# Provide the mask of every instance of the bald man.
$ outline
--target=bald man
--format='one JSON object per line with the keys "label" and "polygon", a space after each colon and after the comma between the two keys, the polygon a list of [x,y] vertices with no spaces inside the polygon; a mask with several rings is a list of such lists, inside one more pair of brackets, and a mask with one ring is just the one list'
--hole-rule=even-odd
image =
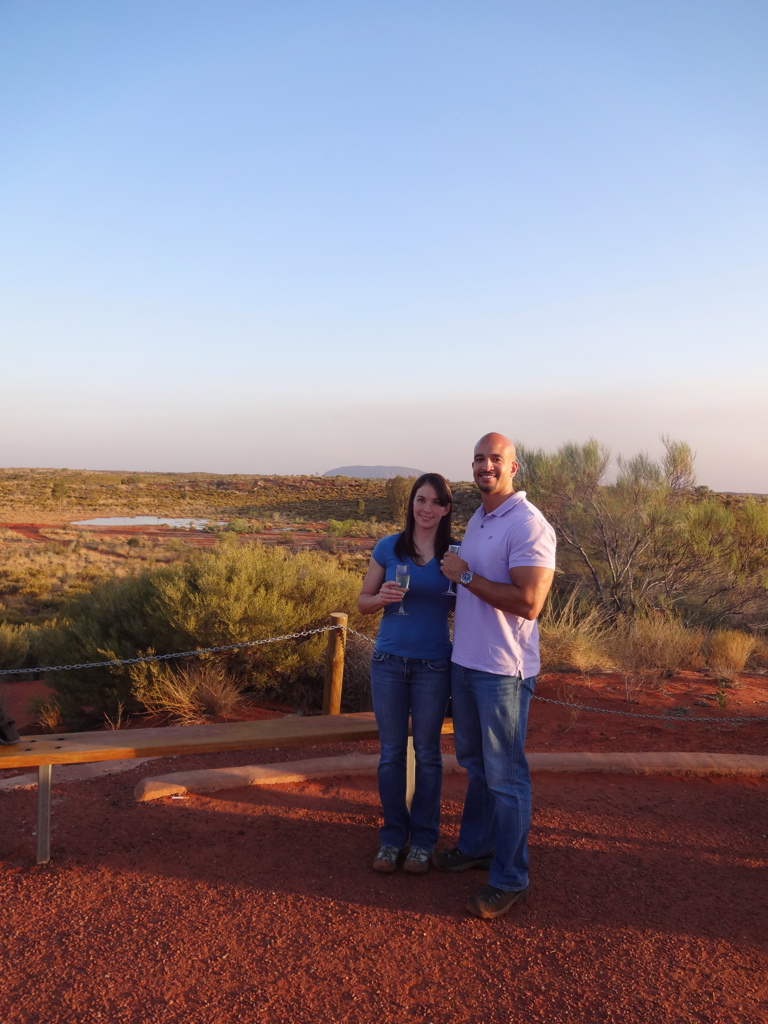
{"label": "bald man", "polygon": [[473,475],[483,502],[469,523],[458,555],[447,553],[442,562],[442,572],[459,585],[456,605],[451,685],[456,757],[469,776],[458,844],[454,849],[434,851],[433,865],[443,871],[456,872],[474,868],[489,868],[488,884],[469,900],[466,909],[480,918],[497,918],[528,897],[528,836],[531,812],[531,782],[524,746],[529,705],[540,665],[537,620],[551,585],[555,566],[555,533],[540,511],[526,500],[525,491],[515,492],[513,483],[518,467],[513,443],[500,433],[485,434],[474,448]]}

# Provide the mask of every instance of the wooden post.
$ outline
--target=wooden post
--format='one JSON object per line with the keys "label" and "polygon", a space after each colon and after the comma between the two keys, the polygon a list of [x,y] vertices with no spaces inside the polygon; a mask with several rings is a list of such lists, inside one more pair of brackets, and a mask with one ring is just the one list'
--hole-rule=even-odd
{"label": "wooden post", "polygon": [[47,864],[50,860],[50,840],[51,804],[52,764],[38,765],[38,809],[37,832],[37,864]]}
{"label": "wooden post", "polygon": [[348,617],[347,613],[330,613],[330,624],[339,628],[328,631],[328,641],[326,657],[324,695],[322,715],[333,715],[340,714],[343,679],[346,632]]}

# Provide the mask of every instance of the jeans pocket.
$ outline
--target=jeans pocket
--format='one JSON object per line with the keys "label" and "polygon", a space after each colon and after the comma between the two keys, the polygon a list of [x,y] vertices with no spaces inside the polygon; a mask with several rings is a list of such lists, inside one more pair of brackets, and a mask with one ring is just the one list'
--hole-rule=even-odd
{"label": "jeans pocket", "polygon": [[372,659],[373,663],[380,663],[388,659],[388,655],[384,652],[374,650],[372,655]]}
{"label": "jeans pocket", "polygon": [[427,667],[432,671],[437,672],[446,672],[450,666],[450,661],[447,659],[441,659],[437,660],[430,660],[426,662]]}

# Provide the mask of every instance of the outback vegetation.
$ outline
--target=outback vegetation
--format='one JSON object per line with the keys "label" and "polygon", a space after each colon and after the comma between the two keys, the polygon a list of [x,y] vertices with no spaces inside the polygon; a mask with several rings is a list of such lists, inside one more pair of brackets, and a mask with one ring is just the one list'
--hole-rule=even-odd
{"label": "outback vegetation", "polygon": [[[356,593],[375,540],[401,526],[412,480],[104,473],[43,470],[0,470],[0,624],[0,668],[79,663],[240,643],[324,626],[329,611],[346,610],[357,629]],[[768,669],[768,502],[762,497],[720,495],[696,485],[693,455],[688,445],[665,438],[665,456],[656,463],[644,454],[617,460],[618,472],[607,482],[611,454],[594,440],[548,452],[517,447],[521,466],[517,482],[557,528],[559,568],[552,594],[540,621],[544,668],[619,672],[625,677],[628,696],[683,669],[708,671],[721,689],[736,684],[739,671]],[[163,712],[183,721],[234,714],[244,699],[267,696],[292,706],[318,707],[321,699],[324,633],[292,641],[261,645],[228,654],[50,675],[55,697],[40,707],[40,722],[52,728],[89,721],[118,726],[136,711]],[[72,521],[101,515],[160,515],[211,519],[207,532],[159,530],[126,534],[71,526]],[[367,666],[371,645],[350,634],[344,700],[349,711],[368,707]],[[458,539],[479,502],[473,483],[454,483],[454,532]]]}

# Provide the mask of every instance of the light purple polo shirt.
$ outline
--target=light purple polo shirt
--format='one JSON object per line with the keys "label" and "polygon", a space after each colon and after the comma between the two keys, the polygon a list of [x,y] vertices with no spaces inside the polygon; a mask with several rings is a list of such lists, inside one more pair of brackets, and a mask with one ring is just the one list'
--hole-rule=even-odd
{"label": "light purple polo shirt", "polygon": [[[470,570],[494,582],[510,583],[509,569],[515,567],[534,566],[555,569],[555,531],[537,508],[527,501],[524,490],[514,494],[492,512],[485,514],[482,505],[469,522],[460,551]],[[493,608],[460,584],[457,591],[452,660],[463,667],[501,675],[534,677],[540,669],[538,623]]]}

